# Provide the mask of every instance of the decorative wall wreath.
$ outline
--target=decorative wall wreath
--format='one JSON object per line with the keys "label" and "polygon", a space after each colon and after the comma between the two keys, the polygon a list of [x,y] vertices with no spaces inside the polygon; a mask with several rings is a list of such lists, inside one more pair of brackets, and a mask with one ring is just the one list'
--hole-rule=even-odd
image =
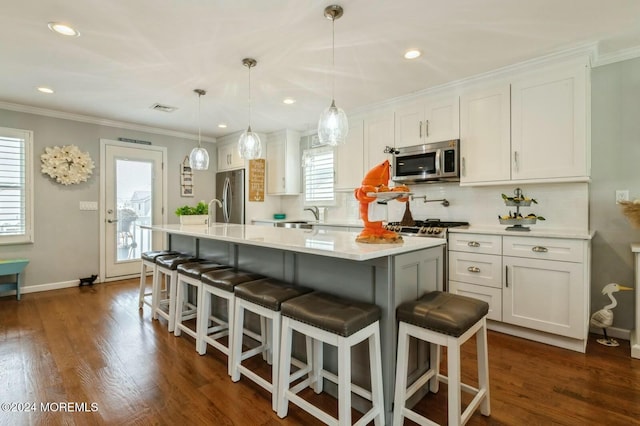
{"label": "decorative wall wreath", "polygon": [[90,176],[95,165],[88,152],[81,152],[78,147],[74,145],[68,145],[60,147],[57,146],[45,148],[45,153],[41,155],[41,171],[63,185],[76,184],[87,181]]}

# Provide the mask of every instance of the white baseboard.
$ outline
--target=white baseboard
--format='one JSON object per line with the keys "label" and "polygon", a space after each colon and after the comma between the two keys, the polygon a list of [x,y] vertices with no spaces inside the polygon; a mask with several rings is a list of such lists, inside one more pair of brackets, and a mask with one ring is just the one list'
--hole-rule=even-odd
{"label": "white baseboard", "polygon": [[[20,291],[21,295],[23,294],[61,289],[75,287],[79,286],[79,280],[73,280],[69,281],[66,281],[54,283],[49,283],[37,285],[25,286],[20,286]],[[0,297],[7,296],[16,295],[16,290],[5,292],[0,292]]]}
{"label": "white baseboard", "polygon": [[[618,328],[614,327],[608,327],[607,330],[607,335],[616,338],[626,340],[630,340],[631,334],[631,330]],[[589,332],[595,334],[604,335],[602,328],[590,327]]]}

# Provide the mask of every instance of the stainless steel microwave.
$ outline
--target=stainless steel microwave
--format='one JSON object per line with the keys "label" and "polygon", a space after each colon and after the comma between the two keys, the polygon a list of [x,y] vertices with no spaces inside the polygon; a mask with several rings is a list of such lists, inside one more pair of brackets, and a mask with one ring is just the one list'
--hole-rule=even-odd
{"label": "stainless steel microwave", "polygon": [[435,181],[460,181],[459,150],[459,139],[454,140],[424,144],[400,148],[396,148],[393,161],[393,181],[401,183],[415,183]]}

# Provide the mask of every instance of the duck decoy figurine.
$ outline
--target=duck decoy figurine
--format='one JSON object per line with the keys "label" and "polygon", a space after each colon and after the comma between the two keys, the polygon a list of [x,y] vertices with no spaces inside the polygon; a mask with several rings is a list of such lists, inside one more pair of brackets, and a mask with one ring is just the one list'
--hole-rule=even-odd
{"label": "duck decoy figurine", "polygon": [[602,294],[610,297],[611,303],[605,306],[603,309],[599,310],[592,314],[590,322],[593,326],[602,328],[604,333],[604,338],[597,339],[598,343],[608,346],[619,346],[619,343],[614,339],[607,336],[606,328],[612,326],[614,316],[612,311],[617,305],[617,301],[613,296],[613,292],[624,291],[628,291],[633,290],[633,288],[622,286],[616,283],[611,283],[602,288]]}

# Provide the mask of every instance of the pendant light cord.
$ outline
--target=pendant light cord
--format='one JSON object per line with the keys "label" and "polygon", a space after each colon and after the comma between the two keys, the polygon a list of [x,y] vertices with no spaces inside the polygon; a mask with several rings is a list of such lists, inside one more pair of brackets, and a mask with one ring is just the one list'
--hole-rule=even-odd
{"label": "pendant light cord", "polygon": [[248,80],[249,92],[249,128],[251,128],[252,105],[251,90],[251,70],[252,66],[250,65],[248,66],[249,76]]}
{"label": "pendant light cord", "polygon": [[335,16],[332,20],[332,102],[334,102],[335,98]]}
{"label": "pendant light cord", "polygon": [[201,98],[202,94],[199,93],[198,96],[198,147],[201,148]]}

